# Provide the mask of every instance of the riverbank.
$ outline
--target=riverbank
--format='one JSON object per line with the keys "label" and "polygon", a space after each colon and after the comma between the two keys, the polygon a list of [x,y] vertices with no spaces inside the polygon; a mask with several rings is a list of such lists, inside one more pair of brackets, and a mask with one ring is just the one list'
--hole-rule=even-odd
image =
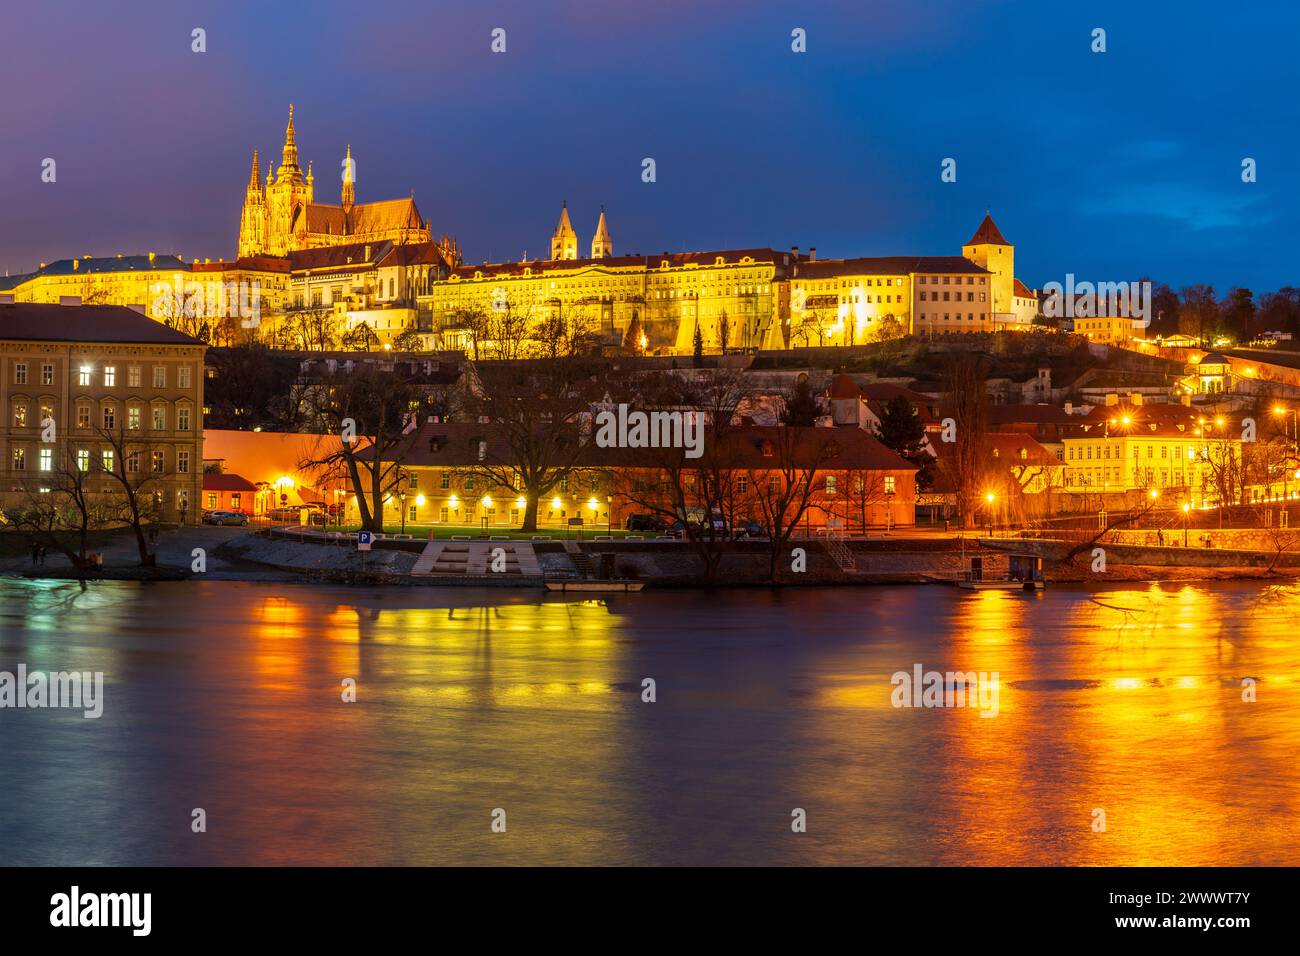
{"label": "riverbank", "polygon": [[[517,575],[421,575],[417,569],[426,541],[379,541],[370,553],[358,552],[352,542],[319,543],[250,532],[243,528],[175,528],[159,538],[156,568],[140,568],[133,539],[122,535],[103,544],[104,570],[83,576],[87,580],[174,581],[189,579],[371,585],[399,587],[472,587],[541,588],[543,579],[569,579],[592,574],[643,581],[650,588],[698,588],[704,577],[704,564],[688,543],[661,541],[528,542],[541,573],[525,580]],[[779,587],[865,586],[950,583],[970,567],[971,558],[980,558],[987,579],[1006,575],[1009,551],[1040,553],[1044,558],[1044,576],[1049,583],[1106,585],[1115,582],[1181,581],[1290,581],[1300,576],[1300,565],[1272,560],[1264,553],[1122,546],[1107,546],[1106,570],[1093,572],[1089,554],[1064,564],[1064,543],[1015,539],[966,539],[933,535],[845,541],[836,558],[822,540],[793,540],[784,550]],[[722,549],[713,587],[771,588],[769,551],[765,542],[734,542]],[[29,578],[82,579],[62,555],[49,554],[46,566],[32,567],[28,557],[11,556],[0,562],[1,573]]]}

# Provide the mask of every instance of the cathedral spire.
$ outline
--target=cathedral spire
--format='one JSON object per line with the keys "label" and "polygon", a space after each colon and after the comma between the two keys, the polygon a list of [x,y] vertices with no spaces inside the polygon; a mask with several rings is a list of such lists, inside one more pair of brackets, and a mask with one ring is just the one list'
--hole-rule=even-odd
{"label": "cathedral spire", "polygon": [[612,256],[613,252],[613,243],[607,224],[603,205],[602,204],[598,223],[591,244],[591,259],[597,259]]}
{"label": "cathedral spire", "polygon": [[289,116],[282,153],[282,161],[277,179],[283,179],[287,177],[295,181],[301,181],[301,170],[298,164],[298,155],[293,118],[294,107],[291,102],[289,110]]}
{"label": "cathedral spire", "polygon": [[343,164],[342,205],[345,214],[349,214],[355,202],[354,166],[350,151],[350,144],[347,145],[345,160]]}
{"label": "cathedral spire", "polygon": [[258,150],[255,147],[252,163],[248,188],[249,192],[253,192],[260,189],[260,181],[259,158]]}

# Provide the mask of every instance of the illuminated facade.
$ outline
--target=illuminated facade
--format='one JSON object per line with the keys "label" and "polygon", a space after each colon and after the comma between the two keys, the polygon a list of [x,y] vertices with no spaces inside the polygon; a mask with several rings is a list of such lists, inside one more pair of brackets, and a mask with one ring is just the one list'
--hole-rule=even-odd
{"label": "illuminated facade", "polygon": [[[120,485],[104,471],[120,473],[144,494],[156,496],[164,521],[198,521],[203,467],[202,428],[204,344],[126,309],[100,306],[0,305],[0,408],[3,412],[0,493],[5,508],[24,509],[50,488],[67,487],[66,475],[74,468],[88,475],[86,487],[92,495],[121,496]],[[54,424],[48,433],[43,422]]]}
{"label": "illuminated facade", "polygon": [[[264,186],[260,179],[259,155],[254,154],[240,220],[238,256],[283,256],[292,251],[345,244],[392,242],[397,244],[427,242],[432,238],[428,223],[422,219],[413,198],[364,203],[355,203],[356,169],[349,145],[342,163],[342,182],[338,206],[315,202],[314,179],[310,163],[305,175],[300,166],[291,104],[280,166],[273,172],[269,168]],[[454,256],[455,242],[444,236],[439,242]]]}

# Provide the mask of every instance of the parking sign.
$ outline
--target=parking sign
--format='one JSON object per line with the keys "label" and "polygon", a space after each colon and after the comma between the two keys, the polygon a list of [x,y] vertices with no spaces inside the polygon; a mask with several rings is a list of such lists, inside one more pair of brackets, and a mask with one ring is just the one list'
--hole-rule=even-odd
{"label": "parking sign", "polygon": [[371,551],[372,533],[368,531],[359,531],[357,535],[357,550],[366,552]]}

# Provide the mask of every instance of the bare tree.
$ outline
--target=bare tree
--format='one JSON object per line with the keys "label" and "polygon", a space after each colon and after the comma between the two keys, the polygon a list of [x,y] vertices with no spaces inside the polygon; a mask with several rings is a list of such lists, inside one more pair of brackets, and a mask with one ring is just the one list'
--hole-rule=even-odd
{"label": "bare tree", "polygon": [[988,400],[984,383],[987,376],[987,362],[980,356],[967,353],[959,353],[951,356],[944,362],[943,383],[952,422],[944,425],[954,429],[953,454],[943,459],[939,467],[949,469],[956,490],[957,510],[965,528],[973,526],[988,449]]}

